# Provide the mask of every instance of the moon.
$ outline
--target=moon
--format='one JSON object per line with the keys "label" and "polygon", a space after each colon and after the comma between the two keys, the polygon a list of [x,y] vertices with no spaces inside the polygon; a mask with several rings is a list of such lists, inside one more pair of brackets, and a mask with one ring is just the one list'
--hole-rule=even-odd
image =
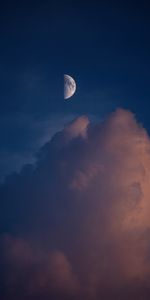
{"label": "moon", "polygon": [[74,79],[69,75],[64,74],[64,99],[67,99],[71,97],[75,93],[76,89],[76,83]]}

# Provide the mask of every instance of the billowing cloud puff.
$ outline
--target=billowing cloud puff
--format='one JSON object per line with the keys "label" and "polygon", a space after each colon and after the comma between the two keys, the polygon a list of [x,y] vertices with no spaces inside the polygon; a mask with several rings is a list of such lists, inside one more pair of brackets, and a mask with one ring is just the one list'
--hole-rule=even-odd
{"label": "billowing cloud puff", "polygon": [[[5,271],[5,279],[3,279],[3,299],[9,299],[12,290],[15,299],[24,299],[27,295],[32,299],[70,299],[79,300],[87,299],[91,300],[128,299],[146,300],[150,298],[150,260],[149,256],[150,238],[150,140],[145,130],[136,121],[132,113],[124,110],[119,109],[107,118],[104,122],[93,124],[84,116],[77,119],[67,126],[63,131],[56,134],[51,141],[42,148],[38,157],[38,162],[36,166],[26,166],[19,175],[11,175],[0,189],[1,209],[1,227],[7,236],[0,240],[4,251],[3,262],[1,277],[4,278],[3,271]],[[4,289],[7,285],[7,294]]]}
{"label": "billowing cloud puff", "polygon": [[72,273],[71,267],[67,259],[64,254],[59,251],[52,252],[50,251],[42,251],[42,249],[37,249],[32,247],[30,243],[24,240],[20,239],[13,238],[9,236],[5,236],[3,242],[4,257],[3,258],[6,263],[5,269],[6,281],[7,279],[6,286],[7,287],[6,294],[8,299],[11,299],[14,289],[15,291],[15,299],[19,299],[21,294],[21,298],[26,297],[29,299],[33,297],[41,298],[45,297],[46,299],[50,297],[61,296],[69,297],[76,293],[78,289],[78,283],[76,278]]}
{"label": "billowing cloud puff", "polygon": [[89,121],[88,117],[84,116],[80,117],[79,117],[68,125],[68,126],[65,127],[64,132],[65,134],[65,131],[69,138],[83,137],[82,138],[86,137],[88,125],[89,125]]}

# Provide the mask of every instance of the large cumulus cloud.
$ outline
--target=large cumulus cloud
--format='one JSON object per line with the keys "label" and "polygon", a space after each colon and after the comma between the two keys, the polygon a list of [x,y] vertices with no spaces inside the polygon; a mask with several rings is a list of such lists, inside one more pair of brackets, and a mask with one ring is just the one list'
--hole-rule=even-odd
{"label": "large cumulus cloud", "polygon": [[38,154],[37,164],[25,166],[19,175],[15,174],[7,178],[0,190],[1,208],[1,245],[3,252],[1,258],[2,263],[1,278],[3,279],[2,290],[3,299],[16,299],[63,299],[97,299],[149,299],[150,295],[149,285],[150,281],[150,260],[149,256],[150,244],[150,140],[145,130],[136,121],[132,113],[119,108],[103,122],[95,124],[91,124],[87,117],[83,116],[75,120],[54,136],[52,140],[43,147]]}

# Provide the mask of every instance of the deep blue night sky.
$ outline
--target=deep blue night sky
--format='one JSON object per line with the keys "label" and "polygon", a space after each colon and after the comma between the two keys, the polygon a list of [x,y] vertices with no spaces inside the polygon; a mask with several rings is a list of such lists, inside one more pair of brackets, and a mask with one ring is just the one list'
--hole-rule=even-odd
{"label": "deep blue night sky", "polygon": [[[149,33],[150,29],[149,12],[150,6],[148,1],[102,1],[83,4],[77,1],[73,3],[49,1],[2,1],[0,12],[0,35],[1,39],[0,56],[0,107],[0,123],[0,154],[1,178],[7,173],[19,168],[23,164],[31,160],[38,148],[55,132],[74,116],[83,114],[94,115],[101,119],[110,111],[118,107],[126,108],[135,113],[138,120],[150,131],[149,110],[149,103],[150,93],[149,84],[150,50]],[[63,100],[63,73],[67,73],[75,77],[77,84],[77,93],[68,103]]]}

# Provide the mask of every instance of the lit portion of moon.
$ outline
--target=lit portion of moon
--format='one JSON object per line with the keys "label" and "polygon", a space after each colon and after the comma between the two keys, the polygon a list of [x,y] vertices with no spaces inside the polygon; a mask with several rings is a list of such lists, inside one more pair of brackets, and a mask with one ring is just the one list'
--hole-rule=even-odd
{"label": "lit portion of moon", "polygon": [[76,89],[76,83],[75,81],[71,76],[64,74],[64,99],[67,99],[71,97],[75,93]]}

